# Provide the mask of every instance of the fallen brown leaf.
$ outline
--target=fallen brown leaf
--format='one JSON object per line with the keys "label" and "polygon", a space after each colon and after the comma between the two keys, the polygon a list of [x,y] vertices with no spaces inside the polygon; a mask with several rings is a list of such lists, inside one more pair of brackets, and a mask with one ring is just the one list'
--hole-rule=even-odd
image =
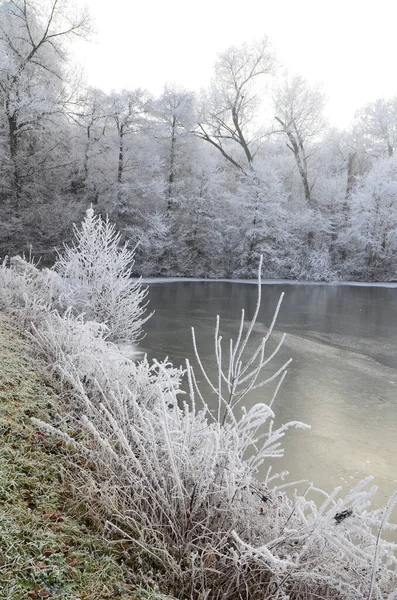
{"label": "fallen brown leaf", "polygon": [[51,520],[53,522],[60,522],[64,521],[64,519],[60,512],[55,512],[53,513],[46,513],[42,514],[42,516],[43,518]]}

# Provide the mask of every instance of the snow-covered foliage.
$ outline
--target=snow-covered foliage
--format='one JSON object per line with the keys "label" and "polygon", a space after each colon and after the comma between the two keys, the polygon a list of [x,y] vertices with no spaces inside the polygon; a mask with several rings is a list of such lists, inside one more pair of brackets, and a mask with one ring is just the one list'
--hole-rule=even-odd
{"label": "snow-covered foliage", "polygon": [[[0,200],[3,209],[0,224],[0,255],[27,252],[31,243],[45,265],[52,264],[53,248],[66,241],[70,223],[78,222],[90,202],[111,218],[130,241],[142,240],[136,258],[138,271],[144,276],[255,277],[260,255],[264,256],[264,275],[268,277],[332,281],[336,278],[370,280],[395,279],[395,229],[380,222],[388,199],[369,192],[383,182],[384,158],[393,159],[397,146],[397,98],[379,99],[358,111],[351,130],[329,129],[324,118],[324,97],[319,86],[312,86],[300,76],[281,77],[272,47],[266,36],[257,42],[230,47],[219,55],[210,87],[198,95],[177,86],[166,86],[157,99],[141,88],[110,93],[83,87],[69,73],[65,50],[68,41],[87,30],[87,17],[58,2],[12,0],[0,3]],[[118,336],[123,327],[114,321]],[[391,202],[396,192],[389,186]]]}
{"label": "snow-covered foliage", "polygon": [[151,315],[144,316],[146,305],[147,288],[142,287],[140,278],[132,278],[135,250],[130,250],[127,244],[120,245],[121,237],[107,218],[105,221],[90,208],[80,228],[74,227],[76,243],[71,247],[65,246],[64,253],[60,254],[53,268],[40,270],[32,261],[28,261],[18,256],[3,260],[0,271],[0,306],[15,317],[20,327],[25,328],[41,322],[49,312],[54,310],[71,322],[82,324],[86,322],[88,328],[93,323],[100,328],[102,336],[132,348],[142,334],[142,325]]}
{"label": "snow-covered foliage", "polygon": [[350,224],[347,229],[345,242],[347,251],[346,264],[352,272],[364,274],[371,280],[378,278],[395,280],[397,275],[396,253],[397,249],[397,209],[396,205],[397,189],[397,158],[393,156],[378,161],[366,178],[357,184],[351,202]]}
{"label": "snow-covered foliage", "polygon": [[142,336],[142,326],[150,316],[143,317],[146,307],[143,303],[147,294],[147,288],[142,288],[140,279],[133,279],[133,270],[135,259],[135,249],[129,249],[127,243],[121,246],[121,234],[116,232],[115,225],[110,223],[108,219],[104,220],[90,207],[80,228],[74,227],[75,243],[71,246],[65,246],[64,252],[58,256],[54,269],[61,277],[68,289],[65,308],[71,308],[75,314],[84,314],[85,319],[107,324],[110,339],[133,344]]}
{"label": "snow-covered foliage", "polygon": [[62,280],[52,271],[48,269],[39,270],[33,263],[25,260],[19,256],[10,259],[6,257],[2,262],[0,268],[0,309],[11,316],[22,330],[28,328],[30,324],[41,321],[45,315],[58,305],[65,289]]}
{"label": "snow-covered foliage", "polygon": [[[273,350],[268,349],[278,309],[266,335],[252,351],[250,340],[259,308],[261,287],[259,280],[257,308],[251,322],[246,325],[244,311],[235,341],[223,349],[219,319],[216,326],[214,359],[218,365],[219,377],[212,382],[203,368],[203,376],[218,399],[218,410],[211,413],[203,391],[188,360],[186,366],[189,392],[184,403],[180,388],[182,373],[165,362],[131,361],[108,338],[107,325],[76,316],[71,309],[60,315],[49,301],[46,273],[18,264],[11,267],[2,266],[0,284],[2,308],[16,317],[35,320],[29,335],[38,354],[44,358],[69,401],[70,415],[58,427],[40,422],[40,429],[56,436],[85,456],[90,466],[76,485],[77,498],[104,521],[106,536],[126,542],[134,558],[134,568],[151,569],[159,586],[183,598],[265,598],[367,600],[373,598],[392,600],[397,585],[395,545],[382,540],[381,531],[387,524],[396,496],[386,509],[371,509],[371,499],[376,489],[369,478],[343,497],[339,488],[328,494],[306,482],[286,483],[284,474],[277,474],[277,458],[283,454],[282,440],[289,427],[305,427],[297,421],[274,428],[274,401],[242,410],[248,392],[274,379],[281,385],[288,363],[268,374],[281,343]],[[26,302],[26,295],[34,292],[38,300],[40,284],[47,302]],[[265,467],[265,480],[257,480],[258,467]]]}

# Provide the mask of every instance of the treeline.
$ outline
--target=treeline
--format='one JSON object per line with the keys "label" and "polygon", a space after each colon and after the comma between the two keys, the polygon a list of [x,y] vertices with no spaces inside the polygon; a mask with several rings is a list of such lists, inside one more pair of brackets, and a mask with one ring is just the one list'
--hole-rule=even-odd
{"label": "treeline", "polygon": [[321,88],[311,86],[302,78],[277,72],[275,56],[266,37],[256,44],[230,48],[218,56],[210,86],[198,94],[168,84],[159,98],[141,89],[109,93],[83,86],[74,73],[65,53],[69,43],[87,30],[87,16],[68,12],[68,2],[51,0],[42,2],[0,1],[0,255],[33,251],[44,263],[51,262],[55,248],[68,237],[71,223],[79,220],[91,202],[101,214],[107,213],[133,245],[138,241],[137,267],[143,275],[219,277],[255,277],[260,254],[264,256],[264,276],[317,280],[349,279],[388,280],[397,278],[397,162],[394,155],[397,142],[397,99],[380,100],[359,110],[349,132],[329,128],[323,116],[325,101]]}

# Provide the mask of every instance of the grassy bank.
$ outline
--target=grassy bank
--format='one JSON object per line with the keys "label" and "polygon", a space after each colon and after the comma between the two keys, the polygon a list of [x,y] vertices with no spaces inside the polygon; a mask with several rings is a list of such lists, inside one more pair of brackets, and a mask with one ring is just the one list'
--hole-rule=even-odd
{"label": "grassy bank", "polygon": [[56,420],[59,416],[59,399],[41,376],[28,356],[28,351],[22,340],[4,321],[0,322],[0,597],[12,600],[51,598],[97,600],[121,600],[150,597],[150,593],[139,592],[129,579],[123,561],[126,557],[122,545],[111,545],[84,515],[77,516],[68,492],[67,464],[75,469],[79,458],[57,441],[47,436],[31,423],[31,417]]}

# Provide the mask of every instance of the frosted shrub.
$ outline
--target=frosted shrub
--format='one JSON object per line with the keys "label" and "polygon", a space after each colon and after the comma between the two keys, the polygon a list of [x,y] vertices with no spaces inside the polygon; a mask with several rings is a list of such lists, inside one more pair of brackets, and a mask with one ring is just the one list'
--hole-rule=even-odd
{"label": "frosted shrub", "polygon": [[[236,340],[223,352],[219,320],[216,327],[215,354],[219,375],[215,382],[202,370],[205,378],[218,400],[218,409],[212,414],[188,361],[187,368],[190,396],[190,403],[177,401],[181,374],[166,364],[132,363],[108,341],[104,327],[74,318],[70,312],[62,317],[50,313],[46,322],[32,332],[36,344],[68,385],[75,421],[85,432],[85,439],[78,443],[67,432],[39,422],[41,427],[90,457],[92,469],[85,474],[80,498],[95,515],[102,518],[108,535],[129,545],[138,564],[149,564],[161,586],[182,598],[312,600],[322,598],[345,600],[393,599],[397,588],[395,545],[382,541],[381,534],[393,507],[394,498],[386,510],[373,510],[370,505],[375,489],[369,478],[342,498],[339,488],[328,494],[307,483],[287,484],[274,468],[283,451],[281,443],[288,426],[303,427],[301,423],[289,423],[278,429],[274,428],[273,398],[268,405],[260,403],[247,410],[239,410],[250,391],[272,380],[282,381],[288,363],[262,380],[261,371],[271,363],[279,347],[269,353],[268,344],[275,320],[252,354],[247,355],[259,308],[261,285],[259,280],[257,308],[251,323],[246,326],[243,313]],[[265,481],[258,481],[256,475],[260,465],[267,467]]]}
{"label": "frosted shrub", "polygon": [[[82,316],[74,317],[70,310],[62,316],[55,312],[48,314],[46,319],[41,322],[39,327],[34,326],[29,336],[34,342],[35,350],[60,377],[62,381],[78,391],[76,398],[78,412],[82,408],[77,398],[83,399],[83,409],[87,401],[88,394],[92,394],[94,404],[96,399],[101,402],[104,394],[113,394],[114,389],[127,389],[149,407],[153,405],[158,395],[162,393],[167,402],[173,402],[178,391],[182,374],[181,369],[173,368],[168,362],[149,364],[146,358],[137,363],[129,358],[114,344],[107,340],[108,329],[106,325],[95,322],[85,321]],[[102,391],[98,394],[92,393],[93,389]]]}
{"label": "frosted shrub", "polygon": [[142,287],[140,279],[132,279],[135,251],[128,249],[127,244],[120,246],[120,234],[116,233],[115,226],[95,215],[90,208],[80,230],[75,228],[76,243],[71,247],[65,247],[64,254],[60,255],[53,269],[38,269],[34,263],[17,256],[10,259],[6,257],[0,265],[0,307],[13,317],[18,326],[23,329],[29,329],[31,324],[46,318],[47,314],[52,311],[67,315],[70,322],[76,317],[76,322],[101,323],[103,337],[132,346],[142,334],[142,326],[151,315],[144,316],[146,307],[144,303],[148,290]]}
{"label": "frosted shrub", "polygon": [[324,281],[329,281],[334,282],[338,279],[332,264],[332,259],[329,248],[325,246],[318,248],[308,248],[305,256],[300,258],[297,255],[294,259],[294,266],[291,272],[299,279],[305,281],[311,281],[315,282]]}
{"label": "frosted shrub", "polygon": [[120,247],[121,234],[117,233],[115,227],[108,219],[104,220],[90,208],[80,228],[74,227],[75,243],[70,247],[66,246],[63,253],[59,255],[54,267],[71,291],[64,307],[71,308],[75,314],[83,314],[86,320],[104,323],[108,326],[108,335],[110,339],[133,344],[142,336],[142,326],[151,315],[144,317],[145,307],[144,302],[148,289],[142,288],[140,279],[132,279],[135,250],[129,249],[127,243]]}
{"label": "frosted shrub", "polygon": [[59,301],[65,302],[67,295],[67,289],[62,279],[55,273],[48,269],[40,270],[31,262],[25,260],[19,256],[9,259],[5,257],[0,266],[0,309],[13,318],[17,326],[23,330],[29,328],[32,322],[37,323],[43,320],[48,312],[59,306]]}

